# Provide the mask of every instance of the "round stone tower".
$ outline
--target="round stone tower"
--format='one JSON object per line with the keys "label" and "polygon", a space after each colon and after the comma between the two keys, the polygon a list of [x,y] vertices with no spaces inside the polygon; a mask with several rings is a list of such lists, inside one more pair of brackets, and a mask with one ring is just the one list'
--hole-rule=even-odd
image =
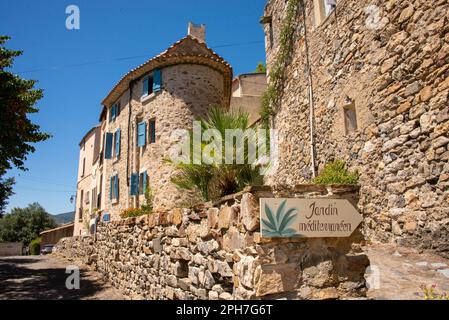
{"label": "round stone tower", "polygon": [[189,25],[189,35],[174,44],[162,53],[127,73],[115,86],[103,102],[104,108],[103,127],[106,152],[108,141],[107,134],[112,135],[112,159],[105,159],[102,166],[105,200],[102,210],[111,214],[116,219],[123,210],[145,204],[146,200],[144,193],[145,186],[149,186],[154,196],[154,210],[162,210],[189,204],[192,200],[192,194],[176,187],[171,181],[176,172],[174,166],[166,161],[170,156],[170,152],[179,142],[175,134],[181,130],[191,129],[194,120],[207,114],[208,110],[214,106],[228,108],[231,94],[232,69],[228,63],[209,48],[204,42],[205,26]]}

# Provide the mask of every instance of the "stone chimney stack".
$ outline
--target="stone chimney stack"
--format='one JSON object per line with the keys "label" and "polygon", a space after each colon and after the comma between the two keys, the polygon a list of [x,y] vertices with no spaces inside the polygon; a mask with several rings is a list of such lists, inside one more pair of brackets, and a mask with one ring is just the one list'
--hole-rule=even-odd
{"label": "stone chimney stack", "polygon": [[202,24],[200,25],[196,25],[191,22],[189,22],[188,29],[188,35],[190,35],[195,38],[201,42],[205,43],[206,33],[206,25]]}

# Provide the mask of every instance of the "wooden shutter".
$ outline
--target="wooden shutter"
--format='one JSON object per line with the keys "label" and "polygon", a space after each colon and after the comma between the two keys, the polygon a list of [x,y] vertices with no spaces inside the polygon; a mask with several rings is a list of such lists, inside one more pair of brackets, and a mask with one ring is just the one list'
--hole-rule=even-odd
{"label": "wooden shutter", "polygon": [[113,178],[115,177],[111,176],[110,179],[110,188],[109,197],[111,201],[113,197],[113,188],[114,180]]}
{"label": "wooden shutter", "polygon": [[140,176],[136,173],[133,173],[131,176],[131,185],[130,194],[133,195],[138,195],[139,177]]}
{"label": "wooden shutter", "polygon": [[118,128],[115,134],[115,153],[116,157],[119,157],[120,153],[120,145],[121,141],[120,140],[121,136],[121,132]]}
{"label": "wooden shutter", "polygon": [[113,134],[111,133],[106,133],[106,144],[105,155],[105,159],[111,159],[112,157],[112,150],[113,138]]}
{"label": "wooden shutter", "polygon": [[158,69],[153,72],[153,92],[157,92],[161,90],[162,85],[161,80],[161,71]]}
{"label": "wooden shutter", "polygon": [[142,186],[142,194],[145,194],[147,187],[148,176],[146,171],[145,171],[142,176],[142,181],[143,179]]}
{"label": "wooden shutter", "polygon": [[146,142],[146,123],[144,122],[142,122],[138,124],[138,134],[137,143],[139,147],[141,147],[145,146]]}
{"label": "wooden shutter", "polygon": [[119,182],[118,175],[115,175],[114,178],[114,199],[118,199],[119,195]]}

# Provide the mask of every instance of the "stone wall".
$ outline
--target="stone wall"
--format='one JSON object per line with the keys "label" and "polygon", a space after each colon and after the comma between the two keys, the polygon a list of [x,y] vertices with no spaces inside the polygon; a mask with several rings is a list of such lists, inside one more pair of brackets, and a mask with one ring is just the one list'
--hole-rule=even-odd
{"label": "stone wall", "polygon": [[362,249],[363,238],[359,227],[349,238],[307,239],[262,239],[259,230],[259,197],[340,197],[348,199],[354,204],[357,200],[356,188],[329,188],[313,186],[298,186],[292,189],[253,188],[244,192],[224,198],[213,206],[207,205],[193,209],[175,209],[136,218],[99,224],[95,240],[89,237],[63,238],[56,247],[56,253],[91,265],[131,299],[269,299],[278,298],[301,299],[333,299],[365,296],[366,290],[364,274],[369,262]]}
{"label": "stone wall", "polygon": [[[371,239],[396,242],[425,249],[432,249],[449,257],[449,114],[448,110],[449,74],[449,4],[447,0],[425,1],[345,0],[337,1],[337,9],[319,25],[314,8],[320,0],[306,1],[307,32],[315,108],[315,132],[317,168],[321,169],[324,164],[335,159],[344,159],[351,169],[358,169],[360,173],[361,195],[359,206],[366,218],[366,233]],[[280,168],[268,182],[274,185],[303,183],[311,178],[311,170],[308,84],[304,30],[302,14],[298,13],[294,49],[291,61],[286,70],[286,79],[282,98],[272,123],[279,133],[280,151]],[[264,15],[272,17],[271,30],[268,23],[264,26],[267,40],[267,66],[269,72],[279,48],[279,32],[285,14],[287,0],[269,0]],[[351,132],[345,127],[344,109],[348,99],[353,102],[356,110],[357,130]],[[275,39],[271,48],[270,31]]]}

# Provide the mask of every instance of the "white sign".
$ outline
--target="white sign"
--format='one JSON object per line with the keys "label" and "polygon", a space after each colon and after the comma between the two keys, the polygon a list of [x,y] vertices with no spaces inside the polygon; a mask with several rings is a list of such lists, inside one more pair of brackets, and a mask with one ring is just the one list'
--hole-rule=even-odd
{"label": "white sign", "polygon": [[362,221],[362,217],[355,208],[348,200],[342,199],[311,199],[289,198],[285,199],[281,198],[260,198],[260,215],[261,231],[262,237],[271,238],[296,237],[349,237]]}

